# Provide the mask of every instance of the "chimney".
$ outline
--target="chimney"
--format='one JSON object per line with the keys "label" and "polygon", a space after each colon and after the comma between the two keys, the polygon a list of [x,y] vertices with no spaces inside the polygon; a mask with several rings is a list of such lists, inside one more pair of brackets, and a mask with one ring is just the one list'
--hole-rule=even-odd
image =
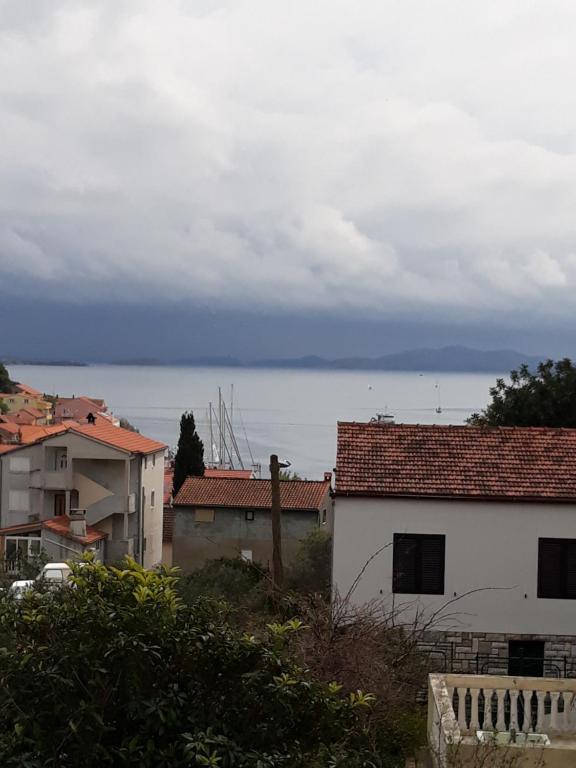
{"label": "chimney", "polygon": [[69,526],[70,534],[80,537],[86,537],[87,532],[86,527],[86,519],[85,521],[86,510],[82,509],[70,509],[69,516],[70,523]]}
{"label": "chimney", "polygon": [[327,482],[331,482],[332,478],[332,473],[330,472],[324,472],[324,481]]}

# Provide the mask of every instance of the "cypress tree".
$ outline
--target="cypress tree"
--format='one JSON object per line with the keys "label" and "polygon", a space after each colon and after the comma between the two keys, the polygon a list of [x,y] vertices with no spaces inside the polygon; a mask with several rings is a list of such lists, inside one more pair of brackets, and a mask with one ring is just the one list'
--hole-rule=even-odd
{"label": "cypress tree", "polygon": [[193,413],[191,411],[183,413],[180,422],[180,434],[174,466],[173,495],[175,496],[188,476],[203,476],[205,471],[204,458],[204,448],[196,429]]}

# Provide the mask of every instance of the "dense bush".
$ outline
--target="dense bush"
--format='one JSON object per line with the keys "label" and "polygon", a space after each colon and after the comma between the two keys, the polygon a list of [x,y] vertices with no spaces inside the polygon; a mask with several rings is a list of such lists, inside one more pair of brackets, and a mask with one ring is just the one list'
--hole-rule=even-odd
{"label": "dense bush", "polygon": [[371,699],[357,692],[344,696],[337,684],[317,683],[290,659],[287,648],[291,637],[300,633],[299,621],[270,625],[267,638],[257,639],[227,625],[216,602],[203,600],[185,606],[176,595],[174,574],[147,572],[130,560],[122,571],[94,563],[74,568],[73,587],[29,592],[20,603],[6,598],[0,604],[0,765],[24,768],[121,767],[162,768],[188,766],[209,766],[221,768],[309,768],[378,766],[384,764],[371,753],[366,725]]}
{"label": "dense bush", "polygon": [[317,593],[329,600],[331,589],[331,575],[332,541],[331,536],[325,531],[321,529],[315,529],[303,540],[300,548],[293,562],[288,568],[286,574],[286,587],[299,593],[306,594]]}
{"label": "dense bush", "polygon": [[221,558],[209,561],[201,568],[181,578],[177,586],[179,594],[186,603],[192,603],[200,598],[210,598],[221,601],[225,601],[236,614],[242,616],[249,612],[265,610],[267,604],[268,572],[264,566],[237,558]]}

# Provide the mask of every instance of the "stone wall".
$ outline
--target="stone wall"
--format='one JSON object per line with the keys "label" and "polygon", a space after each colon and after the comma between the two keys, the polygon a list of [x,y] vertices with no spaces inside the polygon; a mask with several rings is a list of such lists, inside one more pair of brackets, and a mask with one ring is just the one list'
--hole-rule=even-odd
{"label": "stone wall", "polygon": [[478,665],[478,672],[488,674],[505,674],[509,655],[509,641],[544,641],[544,674],[553,676],[576,675],[576,635],[538,635],[447,631],[449,632],[429,632],[421,646],[431,653],[431,657],[436,660],[438,665],[444,665],[457,671],[473,673]]}

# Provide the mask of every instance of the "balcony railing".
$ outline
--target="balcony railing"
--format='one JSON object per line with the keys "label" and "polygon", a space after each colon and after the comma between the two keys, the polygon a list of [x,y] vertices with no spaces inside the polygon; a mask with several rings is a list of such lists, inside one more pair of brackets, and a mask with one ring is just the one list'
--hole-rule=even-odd
{"label": "balcony railing", "polygon": [[72,490],[73,486],[72,480],[67,470],[55,471],[48,471],[39,469],[31,471],[30,478],[30,487],[35,489],[48,490]]}
{"label": "balcony railing", "polygon": [[[566,679],[478,675],[431,674],[429,678],[428,735],[431,752],[438,768],[461,764],[449,757],[459,751],[471,759],[473,750],[481,750],[481,732],[502,734],[496,742],[514,750],[534,738],[527,734],[545,734],[551,741],[547,745],[542,737],[538,751],[572,750],[573,763],[565,763],[576,765],[576,680]],[[488,759],[485,765],[493,765]]]}

